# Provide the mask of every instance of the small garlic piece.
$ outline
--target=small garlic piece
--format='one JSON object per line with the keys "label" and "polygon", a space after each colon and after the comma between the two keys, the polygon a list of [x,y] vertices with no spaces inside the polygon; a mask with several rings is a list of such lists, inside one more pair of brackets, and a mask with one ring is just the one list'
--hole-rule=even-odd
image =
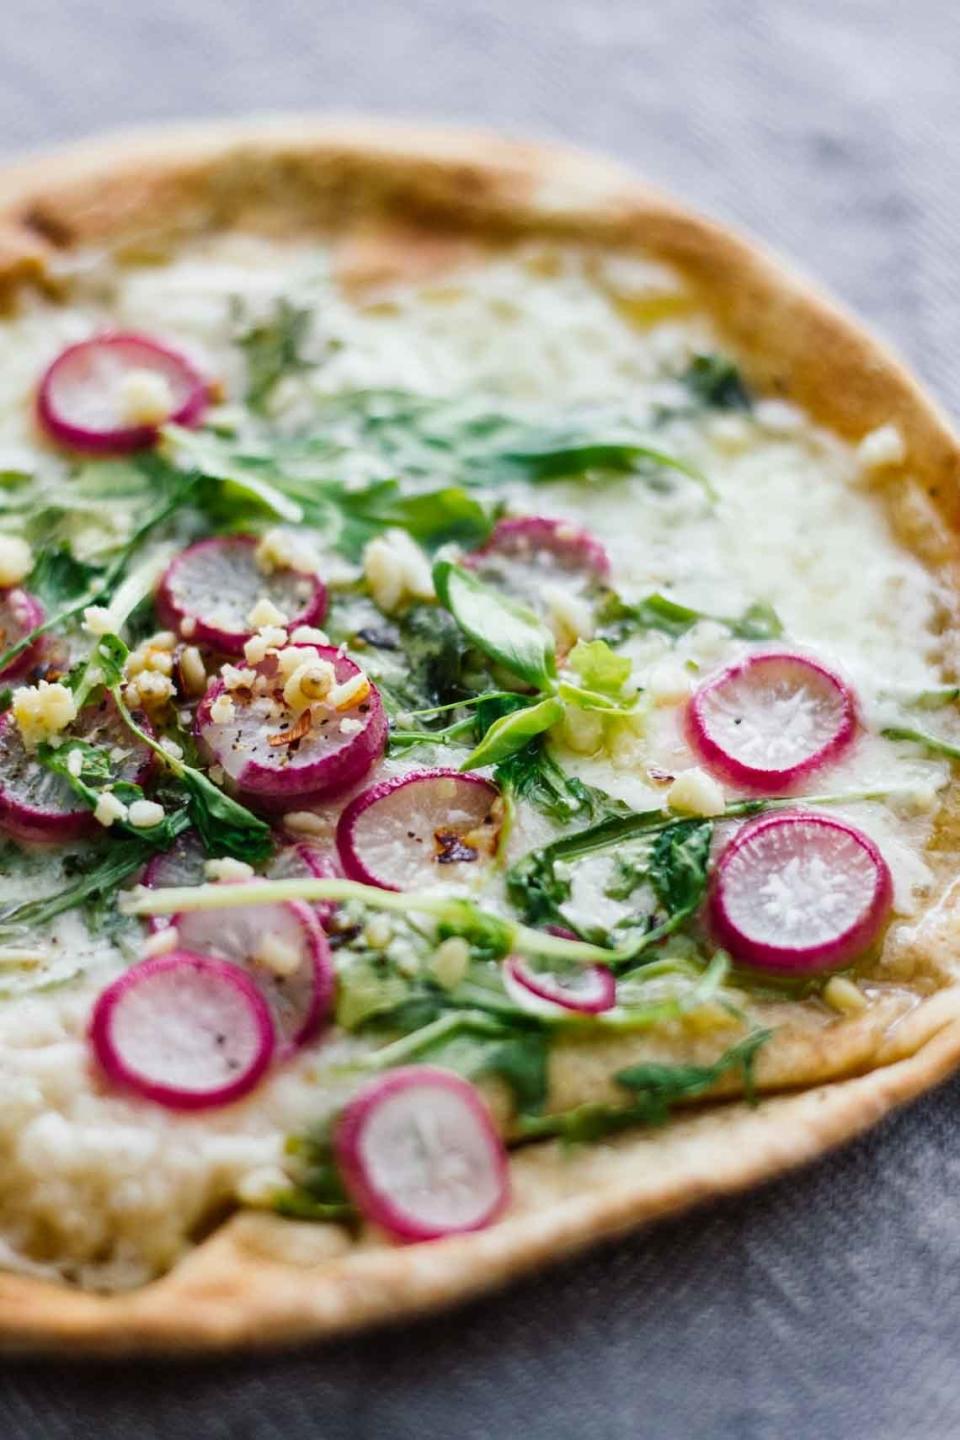
{"label": "small garlic piece", "polygon": [[666,798],[669,808],[679,814],[702,817],[712,817],[723,813],[725,806],[724,792],[716,780],[700,767],[693,767],[682,772],[674,781],[667,792]]}
{"label": "small garlic piece", "polygon": [[20,584],[27,576],[33,567],[34,559],[30,545],[20,537],[0,535],[0,588],[6,588]]}

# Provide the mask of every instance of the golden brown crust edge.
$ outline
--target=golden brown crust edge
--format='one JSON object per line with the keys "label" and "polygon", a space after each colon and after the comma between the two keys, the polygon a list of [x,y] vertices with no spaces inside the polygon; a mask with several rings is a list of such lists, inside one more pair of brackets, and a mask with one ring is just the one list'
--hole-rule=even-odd
{"label": "golden brown crust edge", "polygon": [[[789,394],[832,428],[853,439],[880,424],[896,422],[907,440],[908,460],[891,507],[908,540],[930,562],[953,571],[960,502],[960,449],[946,420],[889,352],[810,286],[748,243],[647,188],[612,163],[562,149],[513,143],[491,136],[305,118],[193,127],[111,139],[0,171],[0,290],[31,284],[55,286],[62,258],[74,248],[99,246],[125,254],[145,253],[216,229],[250,227],[283,234],[403,217],[431,229],[503,238],[543,234],[641,248],[680,267],[729,335],[759,385]],[[338,1232],[251,1214],[236,1216],[162,1279],[136,1292],[104,1298],[23,1276],[0,1275],[0,1343],[30,1347],[62,1345],[97,1351],[197,1349],[275,1343],[338,1333],[452,1302],[640,1223],[773,1176],[856,1134],[960,1065],[960,996],[953,987],[923,1004],[897,1032],[885,1064],[867,1074],[750,1106],[729,1104],[568,1157],[557,1145],[527,1150],[513,1160],[517,1205],[507,1220],[485,1232],[425,1246],[338,1249]]]}

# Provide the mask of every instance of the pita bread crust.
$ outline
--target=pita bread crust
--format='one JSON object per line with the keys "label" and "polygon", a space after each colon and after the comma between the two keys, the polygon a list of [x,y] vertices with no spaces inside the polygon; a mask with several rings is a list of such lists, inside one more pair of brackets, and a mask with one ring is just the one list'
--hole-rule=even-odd
{"label": "pita bread crust", "polygon": [[[162,255],[185,240],[232,227],[283,236],[319,233],[342,240],[346,284],[374,282],[398,263],[427,269],[499,241],[535,236],[640,249],[679,268],[723,329],[755,385],[798,401],[826,425],[852,440],[885,423],[900,426],[908,459],[877,479],[900,537],[959,592],[960,448],[946,420],[893,355],[849,317],[759,248],[657,193],[611,162],[563,149],[512,143],[490,135],[289,117],[123,136],[25,162],[0,173],[0,299],[29,284],[57,291],[75,249],[101,248],[124,258]],[[512,1159],[514,1200],[505,1219],[485,1232],[414,1247],[387,1246],[370,1237],[355,1245],[337,1226],[313,1226],[252,1212],[237,1214],[159,1280],[134,1292],[103,1297],[27,1276],[0,1274],[0,1343],[34,1348],[61,1345],[101,1352],[226,1348],[331,1335],[450,1303],[597,1241],[716,1195],[733,1192],[814,1158],[935,1084],[960,1065],[960,986],[954,982],[885,1029],[866,1017],[838,1029],[841,1044],[816,1047],[803,1064],[781,1058],[760,1080],[773,1092],[801,1074],[818,1088],[765,1096],[755,1108],[734,1100],[675,1118],[666,1127],[571,1151],[555,1143],[523,1148]],[[942,984],[956,932],[953,923],[919,932]],[[956,793],[940,820],[939,848],[956,851]]]}

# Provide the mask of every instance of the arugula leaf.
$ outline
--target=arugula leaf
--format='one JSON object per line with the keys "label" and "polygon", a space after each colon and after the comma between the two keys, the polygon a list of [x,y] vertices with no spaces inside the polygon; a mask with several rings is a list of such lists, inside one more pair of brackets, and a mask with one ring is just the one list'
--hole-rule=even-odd
{"label": "arugula leaf", "polygon": [[390,479],[374,483],[362,489],[343,489],[337,498],[341,510],[356,522],[362,522],[373,531],[395,527],[404,529],[416,540],[431,547],[453,541],[469,546],[477,545],[488,537],[493,527],[493,520],[487,507],[460,486],[449,486],[424,492],[405,494],[396,480]]}
{"label": "arugula leaf", "polygon": [[904,727],[887,727],[880,732],[885,739],[913,742],[921,746],[931,754],[955,760],[960,760],[960,746],[951,743],[919,729]]}
{"label": "arugula leaf", "polygon": [[701,621],[710,620],[725,626],[738,638],[754,640],[777,638],[783,633],[783,627],[774,609],[765,602],[754,602],[740,616],[726,617],[699,611],[656,592],[636,602],[626,602],[614,591],[608,589],[598,610],[598,637],[611,645],[619,645],[635,633],[651,630],[659,631],[673,638],[679,638]]}
{"label": "arugula leaf", "polygon": [[262,414],[277,383],[288,374],[300,373],[312,367],[310,362],[303,357],[302,348],[309,332],[311,317],[311,310],[296,306],[285,297],[280,297],[271,317],[252,325],[238,337],[237,342],[245,354],[247,369],[247,403],[254,412]]}
{"label": "arugula leaf", "polygon": [[576,776],[568,775],[553,758],[542,740],[531,742],[521,751],[501,762],[495,769],[494,778],[502,789],[525,801],[561,824],[567,824],[575,818],[593,820],[601,816],[629,813],[628,807],[597,788],[587,785]]}
{"label": "arugula leaf", "polygon": [[46,607],[61,606],[79,596],[88,594],[95,579],[100,573],[99,567],[77,560],[67,545],[45,547],[39,554],[28,581],[29,590],[41,599]]}
{"label": "arugula leaf", "polygon": [[[116,778],[115,768],[106,751],[83,740],[74,738],[65,740],[58,748],[45,744],[38,746],[36,759],[48,770],[63,779],[83,803],[94,811],[102,797],[107,791],[126,807],[145,796],[141,785]],[[163,820],[149,828],[136,827],[124,819],[116,819],[109,829],[117,835],[122,834],[154,849],[167,850],[183,827],[178,824],[177,812],[163,816]],[[73,754],[80,757],[79,770],[70,769],[70,758]]]}
{"label": "arugula leaf", "polygon": [[474,1076],[493,1074],[498,1076],[509,1086],[520,1114],[538,1114],[542,1109],[548,1094],[549,1037],[545,1030],[525,1029],[517,1033],[507,1034],[501,1039],[487,1040],[469,1071]]}
{"label": "arugula leaf", "polygon": [[611,696],[617,696],[631,676],[632,664],[628,658],[618,655],[602,638],[586,641],[579,639],[568,656],[567,663],[579,676],[587,688]]}
{"label": "arugula leaf", "polygon": [[657,897],[667,912],[667,920],[657,927],[660,936],[672,932],[698,909],[706,893],[710,852],[714,829],[710,820],[682,820],[659,833],[654,841],[648,868],[648,877]]}
{"label": "arugula leaf", "polygon": [[713,498],[712,486],[702,472],[692,465],[656,448],[630,441],[559,444],[540,449],[507,450],[497,457],[497,467],[508,471],[514,467],[529,481],[536,483],[575,478],[596,471],[622,475],[631,473],[644,465],[676,471],[697,482]]}
{"label": "arugula leaf", "polygon": [[468,571],[448,561],[440,561],[434,566],[433,577],[438,596],[468,638],[487,656],[527,683],[542,691],[550,688],[556,669],[555,643],[552,635],[532,611],[480,581]]}
{"label": "arugula leaf", "polygon": [[563,702],[555,697],[549,697],[531,706],[521,709],[515,709],[494,721],[477,746],[460,766],[460,770],[469,770],[492,764],[498,764],[525,748],[533,738],[546,731],[562,719],[564,711]]}
{"label": "arugula leaf", "polygon": [[587,1143],[629,1128],[646,1125],[661,1125],[667,1121],[674,1106],[680,1102],[706,1094],[727,1074],[738,1069],[742,1071],[745,1091],[749,1098],[753,1096],[753,1077],[757,1054],[773,1033],[769,1030],[757,1030],[732,1046],[712,1065],[700,1066],[645,1063],[620,1072],[615,1077],[618,1083],[633,1096],[632,1103],[621,1107],[598,1103],[589,1103],[550,1115],[520,1118],[514,1143],[521,1144],[548,1138],[560,1138],[570,1143]]}
{"label": "arugula leaf", "polygon": [[697,354],[693,359],[683,379],[694,398],[700,403],[712,408],[748,411],[752,409],[752,399],[738,368],[729,358],[718,354]]}

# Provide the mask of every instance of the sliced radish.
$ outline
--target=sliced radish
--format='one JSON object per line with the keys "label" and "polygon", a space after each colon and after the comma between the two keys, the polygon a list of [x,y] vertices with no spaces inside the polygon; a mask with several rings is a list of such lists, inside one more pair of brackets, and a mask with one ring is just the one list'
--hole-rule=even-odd
{"label": "sliced radish", "polygon": [[371,786],[355,797],[344,809],[337,826],[336,841],[345,874],[352,879],[388,890],[410,890],[437,884],[464,883],[471,886],[495,852],[503,819],[499,788],[480,775],[445,769],[418,770]]}
{"label": "sliced radish", "polygon": [[690,742],[710,768],[734,784],[771,793],[796,784],[828,761],[836,760],[856,737],[857,715],[855,697],[843,680],[817,661],[793,653],[766,653],[750,657],[709,680],[693,695],[687,712]]}
{"label": "sliced radish", "polygon": [[[387,724],[379,694],[373,685],[363,687],[354,701],[337,710],[321,701],[295,717],[283,701],[281,680],[276,676],[275,663],[269,659],[257,667],[257,675],[267,680],[265,692],[231,690],[232,714],[228,720],[214,721],[214,706],[226,688],[221,680],[209,688],[196,714],[196,733],[209,754],[221,766],[244,797],[261,808],[285,811],[341,792],[361,779],[386,748]],[[305,661],[311,657],[333,666],[337,685],[349,682],[363,674],[354,662],[331,647],[301,645]]]}
{"label": "sliced radish", "polygon": [[541,516],[500,519],[489,539],[464,559],[470,568],[488,575],[492,581],[516,579],[521,571],[527,574],[527,583],[535,587],[545,574],[576,574],[590,580],[601,581],[609,577],[610,563],[606,550],[590,533],[568,521]]}
{"label": "sliced radish", "polygon": [[[148,888],[165,888],[198,885],[204,882],[206,853],[199,837],[195,831],[188,830],[179,835],[169,850],[152,858],[143,871],[141,883]],[[172,923],[171,916],[149,916],[149,928],[154,932],[168,928]]]}
{"label": "sliced radish", "polygon": [[[48,770],[26,750],[10,711],[0,716],[0,830],[18,840],[40,843],[62,843],[98,832],[100,828],[88,807],[82,805],[66,781]],[[109,698],[98,703],[84,708],[69,733],[110,751],[114,766],[114,779],[144,784],[154,766],[153,752],[132,737]],[[145,717],[137,715],[138,722],[149,731],[151,727]]]}
{"label": "sliced radish", "polygon": [[[44,610],[37,599],[18,587],[0,589],[0,654],[18,643],[44,621]],[[0,671],[0,680],[8,681],[26,674],[37,661],[42,642],[38,639]]]}
{"label": "sliced radish", "polygon": [[250,978],[236,966],[182,949],[139,962],[99,995],[91,1018],[90,1039],[99,1064],[110,1079],[172,1109],[189,1110],[226,1105],[252,1090],[268,1067],[274,1047],[274,1027],[267,1004]]}
{"label": "sliced radish", "polygon": [[239,655],[253,632],[248,616],[259,600],[266,597],[284,617],[290,627],[319,624],[326,612],[326,588],[317,574],[293,568],[277,569],[266,575],[256,563],[257,536],[239,534],[206,539],[189,546],[175,557],[162,577],[155,601],[162,623],[197,644],[207,645],[226,654]]}
{"label": "sliced radish", "polygon": [[565,1013],[598,1014],[613,1008],[616,1003],[616,981],[611,971],[604,965],[581,966],[564,973],[533,970],[521,956],[511,955],[504,961],[503,974],[506,990],[523,1007],[544,1014],[561,1014]]}
{"label": "sliced radish", "polygon": [[[335,858],[328,852],[308,842],[302,842],[279,849],[267,868],[266,875],[271,879],[314,878],[328,879],[340,876],[341,870]],[[336,903],[331,901],[314,902],[312,908],[322,926],[328,926],[337,908]]]}
{"label": "sliced radish", "polygon": [[714,874],[709,901],[711,926],[717,941],[742,963],[766,969],[801,972],[840,967],[870,947],[889,916],[892,900],[892,879],[886,863],[873,841],[848,823],[814,814],[793,813],[770,816],[746,825],[723,852]]}
{"label": "sliced radish", "polygon": [[276,1025],[281,1052],[285,1056],[315,1036],[331,1008],[334,986],[334,971],[328,943],[310,905],[296,901],[253,906],[184,912],[173,917],[180,944],[193,951],[233,962],[248,972],[268,1001]]}
{"label": "sliced radish", "polygon": [[505,1148],[476,1089],[453,1072],[430,1066],[412,1066],[393,1071],[367,1085],[344,1110],[336,1130],[335,1147],[345,1185],[364,1216],[401,1240],[428,1240],[484,1228],[499,1214],[508,1199],[508,1168]]}
{"label": "sliced radish", "polygon": [[[184,356],[146,336],[129,333],[107,333],[65,348],[46,370],[39,387],[37,407],[40,424],[54,440],[73,449],[89,453],[126,453],[154,444],[160,424],[170,421],[186,426],[198,423],[208,403],[208,384]],[[159,415],[146,422],[138,417],[136,388],[144,390],[148,410],[158,406]]]}

